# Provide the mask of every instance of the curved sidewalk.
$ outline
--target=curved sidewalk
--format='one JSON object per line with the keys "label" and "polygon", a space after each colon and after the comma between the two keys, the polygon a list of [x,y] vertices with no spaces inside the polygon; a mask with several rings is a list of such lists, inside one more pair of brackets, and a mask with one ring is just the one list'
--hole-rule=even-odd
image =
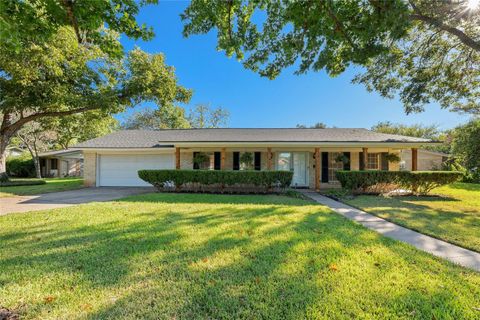
{"label": "curved sidewalk", "polygon": [[303,190],[299,190],[306,196],[323,205],[327,206],[339,214],[387,237],[410,244],[421,250],[442,258],[446,259],[454,263],[480,272],[480,253],[475,252],[420,233],[395,224],[378,217],[329,198],[312,191]]}

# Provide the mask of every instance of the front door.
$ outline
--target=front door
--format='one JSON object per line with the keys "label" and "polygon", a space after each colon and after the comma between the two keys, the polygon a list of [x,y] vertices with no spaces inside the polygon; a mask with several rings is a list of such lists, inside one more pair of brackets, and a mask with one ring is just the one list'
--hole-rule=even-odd
{"label": "front door", "polygon": [[282,152],[278,154],[277,170],[287,170],[293,171],[293,177],[291,185],[297,187],[303,187],[308,186],[307,173],[307,153],[303,152]]}

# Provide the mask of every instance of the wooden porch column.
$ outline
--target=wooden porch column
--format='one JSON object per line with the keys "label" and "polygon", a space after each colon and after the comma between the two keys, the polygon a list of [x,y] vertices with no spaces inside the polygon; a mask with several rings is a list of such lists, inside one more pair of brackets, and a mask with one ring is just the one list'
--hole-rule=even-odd
{"label": "wooden porch column", "polygon": [[178,171],[180,168],[180,148],[178,147],[176,147],[175,152],[176,168]]}
{"label": "wooden porch column", "polygon": [[368,166],[367,167],[368,155],[368,148],[362,148],[363,154],[363,168],[360,168],[360,170],[365,170]]}
{"label": "wooden porch column", "polygon": [[314,152],[315,162],[315,190],[318,191],[320,190],[320,148],[315,148],[315,154]]}
{"label": "wooden porch column", "polygon": [[267,170],[270,171],[272,170],[272,161],[273,155],[271,149],[272,148],[267,148]]}
{"label": "wooden porch column", "polygon": [[412,159],[411,166],[412,164],[411,171],[417,171],[418,156],[418,152],[417,148],[412,148],[411,151],[412,157]]}
{"label": "wooden porch column", "polygon": [[225,170],[225,166],[226,152],[226,148],[221,148],[220,170]]}

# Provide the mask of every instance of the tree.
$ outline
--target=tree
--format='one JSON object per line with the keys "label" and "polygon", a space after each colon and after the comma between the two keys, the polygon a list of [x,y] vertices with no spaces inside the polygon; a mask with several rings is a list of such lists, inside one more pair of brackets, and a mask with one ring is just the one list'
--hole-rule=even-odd
{"label": "tree", "polygon": [[477,179],[480,179],[480,118],[475,118],[468,122],[467,124],[457,127],[454,132],[452,144],[452,153],[461,163],[468,170],[476,172],[477,176]]}
{"label": "tree", "polygon": [[111,116],[103,116],[94,111],[87,112],[64,117],[43,119],[44,127],[49,130],[55,133],[55,149],[68,149],[71,145],[101,136],[112,132],[118,128],[118,121]]}
{"label": "tree", "polygon": [[123,111],[144,101],[153,101],[160,106],[167,106],[175,102],[189,102],[191,92],[178,84],[173,68],[165,64],[165,57],[161,54],[150,55],[137,48],[131,51],[122,59],[112,58],[93,43],[88,46],[80,45],[72,29],[64,26],[46,43],[32,42],[17,52],[0,45],[0,176],[5,176],[5,164],[6,148],[11,139],[23,126],[32,121],[39,121],[44,118],[63,117],[96,110],[100,117]]}
{"label": "tree", "polygon": [[52,148],[55,144],[56,139],[56,135],[53,131],[46,129],[40,122],[31,121],[25,125],[18,131],[16,133],[16,137],[18,140],[18,144],[23,148],[27,149],[32,157],[35,168],[35,173],[37,178],[41,178],[41,170],[40,166],[39,153],[46,151]]}
{"label": "tree", "polygon": [[387,121],[383,122],[379,122],[371,128],[372,131],[390,134],[394,134],[422,138],[434,140],[439,140],[441,135],[441,131],[437,125],[429,125],[415,124],[411,125],[397,124]]}
{"label": "tree", "polygon": [[312,128],[323,129],[327,128],[327,125],[325,123],[321,122],[318,122],[314,124],[314,125],[306,127],[308,126],[302,124],[298,124],[297,123],[296,128]]}
{"label": "tree", "polygon": [[271,79],[277,77],[283,69],[298,65],[297,74],[324,70],[331,76],[338,75],[351,65],[363,66],[366,72],[357,76],[353,81],[365,84],[368,90],[377,90],[382,96],[391,98],[398,94],[403,103],[407,113],[422,111],[425,104],[436,100],[444,108],[463,112],[480,113],[480,93],[478,83],[480,79],[480,7],[473,7],[470,0],[448,1],[410,0],[320,1],[212,1],[194,0],[181,16],[184,22],[184,36],[209,33],[212,29],[217,29],[217,48],[224,51],[229,57],[234,55],[243,63],[244,67]]}
{"label": "tree", "polygon": [[206,128],[215,128],[223,126],[227,123],[229,114],[227,110],[220,108],[212,109],[206,105],[197,105],[187,116],[185,110],[185,109],[179,106],[168,105],[158,109],[145,109],[141,111],[135,112],[128,117],[120,126],[124,129],[143,129],[147,130],[164,129]]}
{"label": "tree", "polygon": [[188,117],[189,122],[191,127],[196,128],[217,128],[226,126],[228,122],[229,114],[228,110],[224,109],[220,107],[215,109],[210,108],[208,105],[198,104],[191,111]]}

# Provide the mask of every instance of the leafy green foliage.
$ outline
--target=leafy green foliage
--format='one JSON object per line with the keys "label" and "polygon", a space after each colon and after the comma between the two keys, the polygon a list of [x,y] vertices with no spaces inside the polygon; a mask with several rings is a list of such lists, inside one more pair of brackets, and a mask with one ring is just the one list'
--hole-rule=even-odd
{"label": "leafy green foliage", "polygon": [[399,188],[410,190],[415,194],[425,195],[435,188],[458,181],[464,175],[460,172],[452,171],[361,171],[347,171],[341,170],[336,172],[337,179],[341,183],[342,187],[351,191],[358,193],[372,192],[377,193],[384,193]]}
{"label": "leafy green foliage", "polygon": [[123,55],[122,47],[116,39],[115,34],[124,34],[128,37],[136,39],[149,40],[154,36],[152,29],[143,24],[139,26],[136,17],[141,7],[147,4],[159,2],[155,0],[134,1],[126,0],[109,1],[107,0],[81,1],[64,0],[60,1],[48,0],[41,1],[29,0],[22,1],[18,0],[5,0],[0,2],[0,40],[3,46],[11,50],[20,51],[22,46],[31,41],[48,42],[50,37],[55,35],[59,27],[70,27],[75,31],[76,39],[79,43],[99,45],[103,52],[119,57]]}
{"label": "leafy green foliage", "polygon": [[11,157],[7,158],[6,164],[6,168],[8,175],[15,177],[35,177],[35,168],[33,160],[31,156],[27,154],[22,155],[17,157]]}
{"label": "leafy green foliage", "polygon": [[203,186],[214,186],[213,191],[226,191],[224,190],[235,191],[235,186],[241,186],[246,187],[248,191],[255,192],[262,190],[262,192],[267,192],[274,188],[286,189],[290,184],[293,177],[293,172],[289,171],[234,171],[212,170],[140,170],[138,173],[140,178],[145,181],[162,190],[168,189],[168,184],[172,182],[177,190],[188,189],[188,184],[194,184],[194,188],[201,191]]}
{"label": "leafy green foliage", "polygon": [[398,154],[394,153],[389,153],[385,155],[385,159],[389,162],[393,163],[397,163],[401,161],[401,159]]}
{"label": "leafy green foliage", "polygon": [[210,158],[205,152],[197,152],[193,157],[193,163],[198,166],[199,169],[203,169],[208,168],[209,164]]}
{"label": "leafy green foliage", "polygon": [[205,2],[201,0],[194,0],[181,16],[184,21],[184,35],[204,34],[217,29],[217,49],[225,51],[228,57],[235,55],[245,67],[271,79],[277,77],[281,71],[293,66],[297,68],[296,74],[324,70],[331,76],[338,75],[351,65],[363,66],[366,71],[355,78],[354,82],[364,84],[368,90],[375,90],[388,99],[399,96],[407,113],[422,111],[425,104],[436,101],[444,108],[464,112],[479,113],[480,42],[479,13],[467,7],[467,1],[388,0],[372,1],[250,1],[246,0]]}
{"label": "leafy green foliage", "polygon": [[455,129],[452,144],[452,149],[453,153],[467,170],[471,172],[472,175],[476,175],[480,180],[480,118],[473,119],[466,124]]}

